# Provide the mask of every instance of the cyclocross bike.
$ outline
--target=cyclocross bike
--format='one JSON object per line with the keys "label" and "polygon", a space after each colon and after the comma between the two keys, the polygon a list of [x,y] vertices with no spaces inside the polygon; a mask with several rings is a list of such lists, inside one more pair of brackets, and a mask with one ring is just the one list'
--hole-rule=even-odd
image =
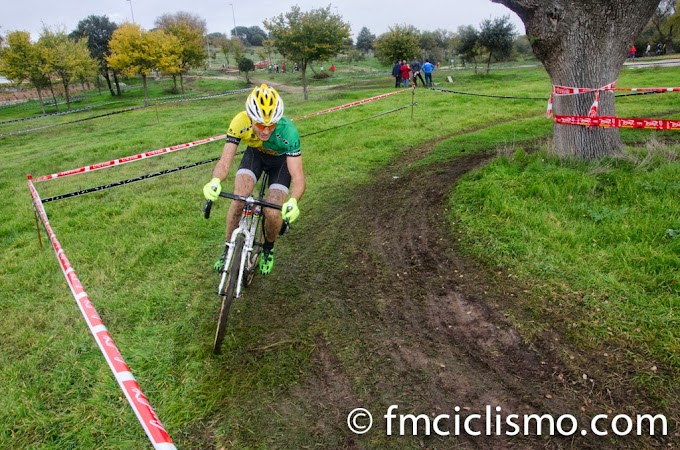
{"label": "cyclocross bike", "polygon": [[[242,213],[238,226],[232,233],[230,239],[225,245],[223,265],[220,270],[220,281],[217,293],[222,299],[217,328],[214,340],[213,351],[216,355],[220,353],[229,313],[233,300],[240,297],[244,288],[251,284],[258,266],[260,255],[263,250],[264,238],[264,224],[263,207],[267,207],[282,210],[281,206],[263,200],[269,174],[265,171],[262,176],[258,197],[249,196],[245,197],[229,193],[221,192],[219,196],[244,202]],[[212,201],[208,200],[203,207],[205,219],[209,218],[212,205]],[[288,224],[286,222],[282,228],[282,232],[287,229]]]}

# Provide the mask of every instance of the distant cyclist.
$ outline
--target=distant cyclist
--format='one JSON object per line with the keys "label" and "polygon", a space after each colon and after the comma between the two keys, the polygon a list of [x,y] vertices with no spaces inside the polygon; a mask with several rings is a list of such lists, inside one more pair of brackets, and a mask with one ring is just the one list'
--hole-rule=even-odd
{"label": "distant cyclist", "polygon": [[[264,170],[269,172],[269,189],[265,201],[283,206],[281,212],[270,208],[264,208],[265,241],[259,264],[260,272],[265,275],[271,273],[274,263],[274,243],[277,236],[282,229],[283,219],[291,223],[300,215],[298,204],[306,188],[301,154],[300,137],[296,128],[289,119],[283,117],[284,109],[283,101],[275,89],[263,84],[254,89],[247,98],[245,111],[239,113],[231,120],[222,154],[212,173],[212,180],[203,187],[205,199],[216,201],[221,191],[221,183],[227,176],[239,144],[242,140],[247,146],[234,180],[234,194],[242,196],[250,196],[257,181]],[[231,239],[231,233],[237,228],[244,202],[232,201],[227,217],[227,240]],[[220,270],[224,259],[220,259],[215,265],[215,269]]]}

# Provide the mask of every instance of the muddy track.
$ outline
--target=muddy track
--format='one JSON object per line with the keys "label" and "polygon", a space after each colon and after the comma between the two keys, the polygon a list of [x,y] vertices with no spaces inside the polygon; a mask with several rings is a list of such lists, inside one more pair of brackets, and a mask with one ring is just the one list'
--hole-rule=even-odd
{"label": "muddy track", "polygon": [[[332,237],[345,242],[343,250],[352,267],[350,275],[334,280],[333,292],[352,293],[337,300],[345,303],[349,323],[366,331],[358,344],[364,353],[346,368],[348,357],[338,358],[339,346],[318,336],[314,356],[314,369],[291,394],[319,424],[336,424],[335,433],[345,433],[340,448],[384,448],[364,436],[356,437],[342,426],[348,412],[357,406],[370,405],[377,411],[373,433],[385,434],[384,413],[390,404],[399,404],[399,412],[417,414],[459,414],[463,419],[473,413],[483,414],[485,406],[501,407],[503,418],[508,414],[571,414],[578,420],[580,429],[587,428],[594,414],[634,414],[649,411],[649,401],[636,391],[627,380],[600,364],[596,358],[565,345],[558,329],[527,342],[507,317],[516,313],[517,300],[530,289],[519,285],[502,271],[482,266],[460,252],[445,214],[450,190],[462,175],[490,160],[491,154],[474,154],[461,157],[446,165],[411,170],[408,165],[430,151],[428,147],[413,150],[396,164],[378,172],[374,183],[347,194],[357,200],[333,225],[340,235]],[[445,448],[536,449],[669,448],[672,438],[611,438],[579,433],[571,437],[465,436],[442,438],[411,437],[410,445],[398,437],[393,448]],[[475,429],[485,432],[482,423]]]}

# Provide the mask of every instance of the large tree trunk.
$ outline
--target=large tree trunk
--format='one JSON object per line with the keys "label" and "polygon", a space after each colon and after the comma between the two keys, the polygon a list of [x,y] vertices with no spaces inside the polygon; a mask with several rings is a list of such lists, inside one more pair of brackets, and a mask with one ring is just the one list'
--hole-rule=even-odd
{"label": "large tree trunk", "polygon": [[[516,13],[523,22],[534,52],[547,70],[553,85],[581,88],[600,88],[616,81],[633,41],[651,17],[661,0],[530,0],[490,0],[504,5]],[[621,153],[623,146],[617,129],[554,124],[554,148],[560,156],[572,156],[584,159],[593,159]],[[584,94],[555,96],[554,111],[555,115],[586,116],[595,99],[595,92]],[[598,115],[615,116],[614,91],[600,91]]]}

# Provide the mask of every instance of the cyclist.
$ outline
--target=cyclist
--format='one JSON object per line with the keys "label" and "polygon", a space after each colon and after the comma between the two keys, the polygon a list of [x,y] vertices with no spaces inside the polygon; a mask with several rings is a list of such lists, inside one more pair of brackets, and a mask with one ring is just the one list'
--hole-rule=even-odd
{"label": "cyclist", "polygon": [[[203,187],[205,199],[216,201],[221,191],[221,183],[227,176],[239,144],[242,140],[247,146],[234,180],[234,194],[242,196],[250,196],[257,181],[264,170],[269,172],[269,187],[265,201],[283,206],[281,212],[270,208],[264,208],[265,241],[259,263],[259,271],[265,275],[271,273],[274,263],[274,253],[273,248],[276,237],[283,229],[285,219],[289,224],[296,220],[300,213],[298,203],[306,188],[301,152],[299,132],[289,119],[283,117],[284,107],[283,101],[275,89],[263,83],[253,90],[247,98],[245,111],[240,112],[231,120],[222,154],[212,173],[212,180]],[[227,239],[231,239],[231,233],[237,228],[244,202],[232,201],[227,217]],[[223,263],[223,257],[215,265],[215,270],[220,270]]]}

